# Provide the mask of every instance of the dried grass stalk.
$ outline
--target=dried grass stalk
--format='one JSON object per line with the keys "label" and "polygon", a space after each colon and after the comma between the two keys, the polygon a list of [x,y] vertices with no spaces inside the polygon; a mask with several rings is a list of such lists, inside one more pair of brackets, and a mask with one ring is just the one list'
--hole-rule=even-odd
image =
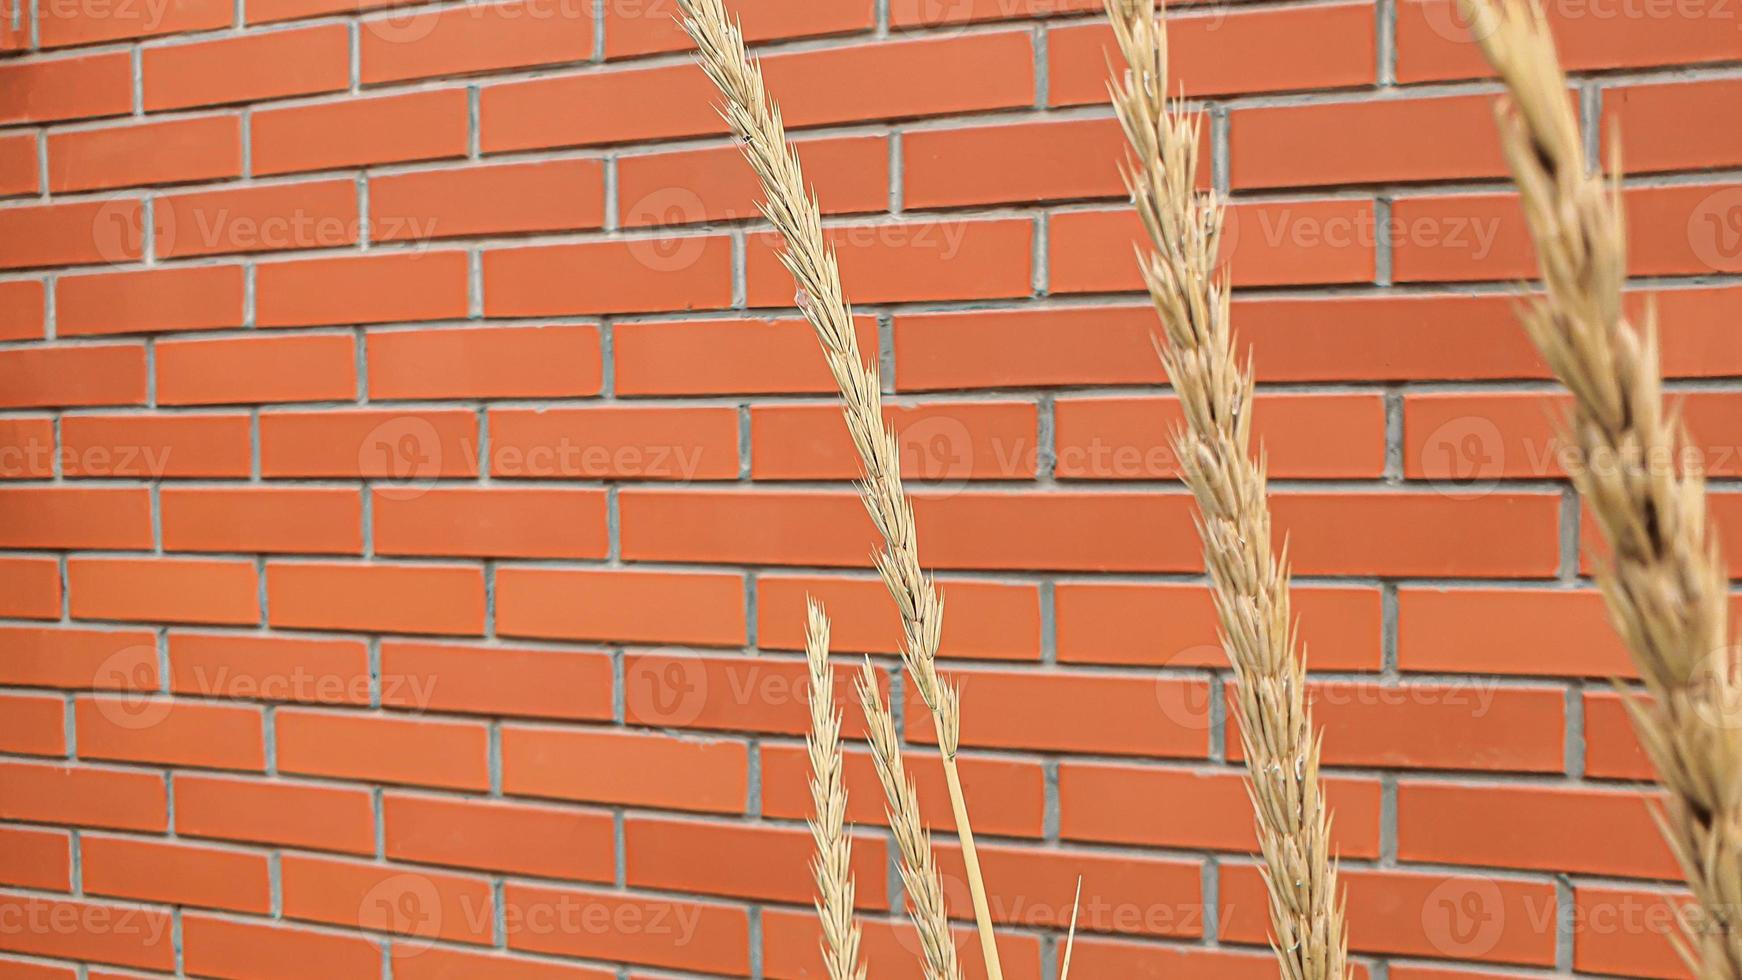
{"label": "dried grass stalk", "polygon": [[810,789],[814,812],[808,823],[817,849],[811,869],[819,892],[815,902],[822,929],[822,947],[829,980],[865,980],[866,970],[860,957],[861,931],[853,916],[855,884],[851,863],[851,839],[844,830],[847,801],[840,744],[841,716],[834,706],[834,676],[828,660],[830,623],[821,604],[813,600],[808,603],[806,640],[810,717],[807,747],[812,774]]}
{"label": "dried grass stalk", "polygon": [[799,306],[817,334],[843,401],[843,412],[862,465],[861,496],[885,544],[875,563],[899,609],[904,629],[903,660],[932,717],[964,859],[977,927],[989,980],[1002,980],[986,894],[956,760],[959,743],[958,691],[938,678],[935,665],[943,613],[942,600],[919,564],[913,513],[902,484],[896,435],[883,423],[879,376],[864,364],[832,249],[825,245],[817,203],[808,192],[799,160],[788,143],[779,111],[769,100],[759,67],[748,58],[740,29],[728,17],[721,0],[680,0],[685,30],[698,46],[698,60],[725,98],[723,113],[765,191],[763,211],[786,243],[780,258],[797,282]]}
{"label": "dried grass stalk", "polygon": [[1184,476],[1201,509],[1199,524],[1224,644],[1238,684],[1238,713],[1271,908],[1274,949],[1286,980],[1340,980],[1347,976],[1345,928],[1319,768],[1319,744],[1305,694],[1306,669],[1290,613],[1287,560],[1273,555],[1264,463],[1251,455],[1252,373],[1235,358],[1226,276],[1216,270],[1224,207],[1215,194],[1196,190],[1200,116],[1167,101],[1166,34],[1153,0],[1105,0],[1125,69],[1112,79],[1113,103],[1133,152],[1123,171],[1152,247],[1138,259],[1164,330],[1158,347],[1165,370],[1183,405],[1187,423],[1174,437]]}
{"label": "dried grass stalk", "polygon": [[1474,35],[1508,88],[1496,111],[1503,145],[1518,186],[1542,270],[1545,295],[1527,304],[1520,315],[1525,329],[1555,374],[1571,392],[1569,472],[1580,495],[1588,504],[1612,552],[1598,574],[1609,612],[1652,697],[1627,699],[1636,730],[1668,793],[1660,823],[1704,915],[1680,950],[1695,974],[1707,980],[1742,979],[1742,685],[1742,672],[1727,624],[1727,576],[1706,506],[1702,468],[1676,416],[1664,408],[1655,316],[1648,312],[1641,332],[1629,322],[1622,305],[1627,255],[1618,175],[1610,185],[1586,161],[1563,73],[1541,9],[1518,0],[1462,0]]}

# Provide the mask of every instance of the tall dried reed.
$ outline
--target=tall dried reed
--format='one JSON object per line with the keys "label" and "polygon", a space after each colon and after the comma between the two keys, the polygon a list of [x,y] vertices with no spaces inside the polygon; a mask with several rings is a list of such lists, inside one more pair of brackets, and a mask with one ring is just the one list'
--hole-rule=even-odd
{"label": "tall dried reed", "polygon": [[1611,619],[1632,655],[1651,697],[1627,699],[1636,730],[1668,793],[1660,823],[1704,914],[1680,950],[1695,974],[1707,980],[1742,979],[1742,705],[1742,672],[1727,624],[1727,577],[1705,501],[1703,472],[1676,415],[1664,407],[1654,312],[1637,331],[1624,312],[1622,294],[1627,268],[1618,160],[1613,184],[1589,167],[1551,35],[1540,8],[1517,0],[1462,0],[1473,34],[1508,88],[1496,112],[1503,145],[1520,192],[1541,267],[1545,291],[1520,313],[1523,326],[1557,377],[1571,392],[1569,472],[1611,549],[1598,574]]}
{"label": "tall dried reed", "polygon": [[840,744],[841,716],[834,706],[834,676],[829,661],[830,625],[822,605],[813,600],[807,604],[806,646],[810,723],[806,744],[812,773],[810,787],[813,809],[809,824],[816,848],[812,869],[818,892],[816,907],[821,926],[825,966],[830,980],[864,980],[866,970],[860,958],[861,932],[853,916],[855,885],[851,864],[851,839],[844,830],[847,801]]}
{"label": "tall dried reed", "polygon": [[879,375],[863,361],[832,249],[825,243],[818,206],[807,190],[800,162],[787,141],[779,110],[769,100],[759,67],[748,58],[740,28],[728,17],[721,0],[680,0],[684,28],[698,47],[698,61],[724,97],[723,114],[766,194],[762,210],[785,241],[781,259],[797,283],[799,306],[816,333],[841,396],[845,420],[862,464],[861,497],[885,544],[874,560],[899,611],[905,632],[903,657],[909,676],[932,716],[966,871],[980,941],[989,980],[1002,980],[990,912],[956,759],[959,743],[958,690],[938,678],[935,665],[943,613],[942,600],[919,564],[913,511],[902,485],[897,437],[883,422]]}
{"label": "tall dried reed", "polygon": [[1199,526],[1225,647],[1238,685],[1238,716],[1270,899],[1273,947],[1286,980],[1341,980],[1347,975],[1345,927],[1319,767],[1319,744],[1305,692],[1306,668],[1291,615],[1286,554],[1274,556],[1264,463],[1251,453],[1252,372],[1238,362],[1230,319],[1228,281],[1216,268],[1223,224],[1223,204],[1214,193],[1196,189],[1201,116],[1167,100],[1166,28],[1153,0],[1105,0],[1124,65],[1116,69],[1109,89],[1132,152],[1123,172],[1152,247],[1138,259],[1163,329],[1157,350],[1187,417],[1174,442],[1185,480],[1200,506]]}

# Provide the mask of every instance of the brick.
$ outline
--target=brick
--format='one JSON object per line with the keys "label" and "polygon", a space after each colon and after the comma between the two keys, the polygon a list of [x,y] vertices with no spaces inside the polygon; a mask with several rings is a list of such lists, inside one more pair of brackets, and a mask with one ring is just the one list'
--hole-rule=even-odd
{"label": "brick", "polygon": [[[1473,677],[1445,682],[1413,682],[1393,686],[1365,681],[1319,681],[1308,689],[1316,723],[1324,734],[1323,764],[1418,769],[1559,773],[1564,771],[1565,693],[1560,687],[1505,687]],[[1233,684],[1228,688],[1226,753],[1230,759],[1245,759],[1239,732],[1242,722]]]}
{"label": "brick", "polygon": [[504,3],[480,3],[451,8],[419,10],[410,14],[396,13],[363,21],[359,34],[360,78],[364,84],[493,71],[590,60],[594,50],[593,9],[584,4],[562,3],[552,5],[530,0],[514,0]]}
{"label": "brick", "polygon": [[242,172],[241,118],[234,115],[215,115],[173,120],[50,133],[48,137],[48,179],[51,192],[81,191],[237,178]]}
{"label": "brick", "polygon": [[37,11],[40,45],[45,48],[92,44],[123,39],[217,29],[230,26],[233,22],[234,6],[218,0],[192,0],[165,7],[155,7],[142,4],[97,8],[70,3],[45,5]]}
{"label": "brick", "polygon": [[276,627],[467,635],[482,634],[485,617],[484,581],[481,569],[475,566],[418,564],[413,565],[302,563],[272,562],[267,567],[269,623]]}
{"label": "brick", "polygon": [[[169,636],[170,687],[176,694],[269,701],[369,705],[371,685],[368,652],[363,640],[306,638],[253,634],[193,633],[176,630]],[[384,697],[389,684],[385,678],[382,683]]]}
{"label": "brick", "polygon": [[64,831],[7,826],[0,828],[0,842],[5,845],[0,851],[0,882],[10,885],[48,891],[66,891],[70,889],[71,871],[70,835]]}
{"label": "brick", "polygon": [[[690,655],[660,651],[624,654],[625,723],[636,726],[801,735],[809,729],[808,676],[803,660],[756,656]],[[843,662],[834,669],[837,709],[846,714],[860,670]],[[844,717],[843,732],[846,739],[858,738],[863,731],[856,702]],[[879,670],[880,685],[887,676]]]}
{"label": "brick", "polygon": [[9,656],[0,661],[0,680],[9,685],[85,690],[155,691],[161,686],[154,633],[142,630],[7,626],[0,629]]}
{"label": "brick", "polygon": [[60,277],[55,286],[57,336],[215,329],[243,325],[244,275],[241,266],[203,266],[134,272]]}
{"label": "brick", "polygon": [[[913,221],[833,227],[825,235],[836,251],[843,280],[849,285],[854,302],[869,303],[949,299],[975,299],[1028,296],[1032,288],[1033,223],[1026,219],[962,221]],[[754,307],[794,307],[793,277],[779,261],[775,236],[757,234],[746,246],[747,303]]]}
{"label": "brick", "polygon": [[420,796],[390,792],[383,797],[386,854],[391,859],[546,877],[612,882],[615,863],[611,814],[604,810]]}
{"label": "brick", "polygon": [[342,247],[357,244],[360,225],[357,186],[349,180],[323,180],[208,190],[159,196],[153,202],[155,256],[162,258]]}
{"label": "brick", "polygon": [[99,54],[13,61],[0,69],[0,124],[36,123],[129,114],[132,108],[132,82],[131,57],[125,52],[118,51]]}
{"label": "brick", "polygon": [[[1273,202],[1234,205],[1228,209],[1221,244],[1221,267],[1227,269],[1235,286],[1323,285],[1372,282],[1375,274],[1377,230],[1373,203],[1362,198],[1279,203]],[[1136,215],[1127,209],[1119,211],[1073,211],[1053,215],[1048,221],[1049,287],[1054,294],[1142,290],[1143,286],[1131,243],[1149,246]]]}
{"label": "brick", "polygon": [[[784,121],[793,128],[857,121],[940,115],[1032,105],[1034,94],[1032,46],[1028,31],[1006,31],[958,37],[892,41],[769,55],[761,61],[770,91],[780,93]],[[596,72],[484,86],[480,105],[482,149],[485,153],[718,134],[726,129],[712,108],[709,82],[687,65]],[[851,79],[879,78],[877,85],[861,85]]]}
{"label": "brick", "polygon": [[489,317],[519,317],[721,308],[732,302],[730,239],[713,234],[681,237],[645,238],[486,250],[483,257],[484,314]]}
{"label": "brick", "polygon": [[[1550,883],[1476,876],[1347,868],[1339,876],[1347,891],[1350,951],[1451,958],[1544,966],[1554,965],[1556,942],[1556,897]],[[1264,942],[1268,929],[1267,896],[1258,868],[1247,865],[1224,865],[1221,872],[1220,900],[1225,912],[1221,922],[1223,941]]]}
{"label": "brick", "polygon": [[[1231,947],[1209,949],[1177,944],[1164,945],[1127,939],[1111,939],[1080,934],[1075,943],[1072,960],[1073,971],[1079,969],[1099,975],[1114,975],[1141,980],[1159,980],[1164,977],[1215,977],[1224,980],[1264,980],[1276,959],[1268,952],[1260,954]],[[1357,976],[1361,975],[1359,964],[1350,964]],[[896,0],[896,2],[916,2],[916,0]]]}
{"label": "brick", "polygon": [[[902,650],[904,635],[898,614],[881,579],[765,573],[756,577],[757,641],[763,649],[803,650],[805,642],[805,606],[812,597],[825,604],[831,623],[831,649],[836,652],[897,654]],[[1040,658],[1042,628],[1040,591],[1033,584],[951,579],[936,583],[947,608],[938,656],[993,660],[1036,661]]]}
{"label": "brick", "polygon": [[66,571],[70,615],[80,619],[144,620],[228,624],[253,624],[260,620],[257,574],[253,562],[233,560],[69,558]]}
{"label": "brick", "polygon": [[[112,905],[75,899],[46,898],[28,893],[0,893],[0,914],[18,925],[8,932],[6,945],[9,951],[155,970],[173,970],[177,957],[173,944],[171,914],[166,910]],[[81,924],[85,927],[66,928],[65,923]],[[64,924],[58,928],[49,924],[56,922]]]}
{"label": "brick", "polygon": [[1690,975],[1678,952],[1678,944],[1685,941],[1687,929],[1699,935],[1704,913],[1688,892],[1619,888],[1582,884],[1573,886],[1573,965],[1577,970],[1628,976],[1681,977]]}
{"label": "brick", "polygon": [[[957,757],[974,829],[978,834],[1040,838],[1044,828],[1045,793],[1043,769],[1036,760],[966,754]],[[804,746],[763,742],[760,747],[762,816],[804,819],[814,811],[809,792],[810,763]],[[843,774],[848,797],[847,819],[858,826],[881,825],[887,821],[885,799],[869,749],[849,744],[843,748]],[[903,761],[915,784],[921,809],[934,832],[941,835],[956,828],[942,765],[934,753],[910,753]]]}
{"label": "brick", "polygon": [[325,334],[321,335],[267,336],[163,341],[156,348],[157,394],[160,405],[186,405],[349,400],[356,396],[355,343],[350,334]]}
{"label": "brick", "polygon": [[151,505],[148,492],[142,488],[113,487],[89,488],[37,487],[31,488],[1,489],[0,547],[23,548],[142,550],[152,548]]}
{"label": "brick", "polygon": [[375,854],[375,807],[368,789],[184,773],[175,775],[175,829],[178,836],[281,845],[305,849],[369,855]]}
{"label": "brick", "polygon": [[507,725],[501,728],[502,791],[508,795],[608,804],[742,815],[746,810],[749,777],[746,745],[739,741],[687,738],[651,733]]}
{"label": "brick", "polygon": [[271,912],[271,889],[267,854],[172,841],[148,840],[87,834],[81,838],[82,882],[87,894],[266,915]]}
{"label": "brick", "polygon": [[[1170,758],[1207,758],[1210,724],[1207,682],[1201,678],[1166,676],[1152,679],[1132,674],[1018,670],[960,669],[951,667],[946,676],[961,687],[965,704],[999,706],[999,711],[973,710],[962,712],[960,739],[962,746]],[[915,693],[908,697],[905,734],[909,740],[930,744],[937,740],[931,717]],[[1084,713],[1073,718],[1072,706]]]}
{"label": "brick", "polygon": [[[822,959],[821,932],[815,911],[773,907],[762,910],[762,949],[764,976],[781,980],[804,980],[826,969]],[[860,916],[865,959],[875,962],[917,961],[923,954],[919,936],[905,916],[891,919]],[[1038,936],[1006,932],[996,937],[1004,976],[1012,980],[1041,980],[1040,941]],[[977,963],[980,957],[977,935],[971,926],[960,925],[952,930],[952,940],[962,964]],[[1078,937],[1079,949],[1084,937]]]}
{"label": "brick", "polygon": [[349,86],[349,37],[342,24],[330,24],[302,29],[270,32],[216,40],[148,47],[142,51],[143,105],[149,111],[248,102],[341,91]]}
{"label": "brick", "polygon": [[[832,394],[837,391],[812,329],[806,321],[795,319],[624,322],[613,324],[613,357],[614,391],[619,395],[793,394]],[[865,351],[877,349],[876,319],[859,315],[854,321],[859,346]]]}
{"label": "brick", "polygon": [[63,757],[68,755],[66,739],[65,700],[57,695],[22,693],[0,693],[0,707],[5,709],[0,716],[0,750],[8,754]]}
{"label": "brick", "polygon": [[[1369,86],[1376,81],[1377,47],[1373,7],[1365,2],[1294,9],[1192,13],[1168,16],[1169,79],[1178,79],[1186,96],[1252,93]],[[1048,33],[1049,84],[1047,101],[1054,106],[1103,103],[1109,100],[1106,87],[1109,59],[1118,60],[1110,28],[1097,21],[1051,28]],[[1225,57],[1230,49],[1243,52],[1238,60]],[[1315,38],[1314,45],[1300,45],[1303,35]]]}
{"label": "brick", "polygon": [[0,209],[0,269],[38,268],[52,266],[127,262],[143,257],[144,221],[142,203],[131,198],[96,202],[61,203]]}
{"label": "brick", "polygon": [[158,773],[82,765],[23,762],[0,760],[0,820],[161,833],[167,829],[167,801],[164,778]]}
{"label": "brick", "polygon": [[500,646],[480,647],[384,640],[380,648],[383,707],[571,720],[609,721],[613,718],[614,684],[612,661],[604,652]]}
{"label": "brick", "polygon": [[468,100],[464,89],[451,88],[257,111],[251,117],[252,172],[263,175],[337,169],[377,164],[459,158],[468,152]]}
{"label": "brick", "polygon": [[[762,868],[800,866],[815,849],[809,832],[801,828],[759,826],[629,814],[624,821],[627,884],[633,887],[799,903],[812,896],[814,883],[800,876],[770,876],[759,873]],[[856,882],[855,904],[862,909],[888,906],[886,844],[881,837],[855,836],[851,851]]]}
{"label": "brick", "polygon": [[[738,146],[726,146],[626,155],[618,159],[617,205],[622,227],[668,226],[758,218],[763,193],[754,171],[745,164]],[[889,145],[886,137],[872,135],[801,139],[793,142],[823,214],[874,213],[888,208],[890,200]]]}
{"label": "brick", "polygon": [[472,977],[481,980],[614,980],[618,975],[616,971],[543,959],[526,959],[492,952],[488,953],[441,947],[424,947],[419,943],[397,946],[392,953],[392,975],[400,980],[450,980],[455,977]]}
{"label": "brick", "polygon": [[263,327],[396,322],[464,317],[468,307],[467,259],[464,253],[448,251],[358,256],[265,264],[256,267],[256,324]]}
{"label": "brick", "polygon": [[[1204,921],[1201,893],[1202,868],[1199,860],[1160,856],[1099,853],[1085,850],[1023,847],[988,843],[979,850],[993,922],[1044,928],[1070,927],[1074,909],[1079,932],[1191,937],[1203,935]],[[958,847],[943,845],[940,863],[947,903],[962,920],[972,920],[972,906]],[[1079,904],[1072,906],[1077,881],[1083,882]]]}
{"label": "brick", "polygon": [[[331,712],[311,709],[281,708],[275,715],[277,765],[281,772],[341,779],[480,791],[489,790],[489,732],[482,723]],[[369,752],[357,752],[359,745],[369,745]]]}
{"label": "brick", "polygon": [[[632,895],[608,891],[542,887],[510,882],[504,889],[507,920],[518,925],[508,930],[509,949],[606,961],[727,972],[749,972],[749,912],[741,906]],[[570,909],[580,922],[599,924],[566,930],[533,928],[537,916]],[[677,942],[679,922],[692,923]]]}
{"label": "brick", "polygon": [[[371,177],[369,184],[370,241],[420,242],[440,238],[536,232],[554,232],[601,227],[604,216],[604,169],[599,161],[577,159],[445,168]],[[448,8],[463,13],[476,7]]]}
{"label": "brick", "polygon": [[605,558],[608,548],[606,493],[600,489],[490,488],[437,488],[415,494],[376,490],[371,503],[374,547],[379,555],[402,555],[549,558]]}
{"label": "brick", "polygon": [[244,23],[250,25],[287,21],[338,13],[353,14],[391,5],[389,0],[248,0],[245,6]]}
{"label": "brick", "polygon": [[369,409],[297,412],[262,412],[259,421],[262,477],[358,477],[387,478],[397,482],[396,492],[408,494],[435,478],[477,476],[479,444],[477,413],[469,410],[457,409]]}
{"label": "brick", "polygon": [[261,552],[317,554],[360,554],[362,550],[362,498],[356,489],[337,487],[164,487],[159,492],[160,516],[164,546],[167,550],[199,552]]}
{"label": "brick", "polygon": [[[1577,3],[1559,2],[1546,5],[1547,22],[1556,39],[1557,55],[1566,71],[1579,72],[1728,60],[1733,54],[1712,22],[1725,23],[1732,15],[1720,5],[1694,5],[1671,12],[1625,14],[1613,7],[1601,13]],[[1469,35],[1466,25],[1450,0],[1410,0],[1399,7],[1396,29],[1396,72],[1399,83],[1487,77],[1493,74]]]}
{"label": "brick", "polygon": [[[747,642],[745,582],[738,572],[672,572],[608,569],[509,568],[499,568],[496,576],[497,628],[503,635],[632,643],[669,643],[738,647]],[[684,609],[681,616],[671,615],[674,608]]]}
{"label": "brick", "polygon": [[[1125,137],[1116,121],[1109,119],[1066,120],[919,130],[903,134],[902,203],[909,208],[953,207],[965,205],[1124,198],[1128,195],[1118,166],[1127,156]],[[1209,145],[1206,140],[1201,170],[1207,177]]]}
{"label": "brick", "polygon": [[490,884],[482,878],[429,871],[402,869],[384,864],[286,854],[282,859],[283,914],[286,918],[410,936],[415,944],[440,940],[489,945],[495,916]]}
{"label": "brick", "polygon": [[188,972],[206,976],[229,977],[256,975],[274,980],[283,980],[305,970],[332,977],[364,977],[373,969],[378,970],[382,957],[381,948],[373,938],[289,926],[190,914],[182,918],[182,961]]}
{"label": "brick", "polygon": [[496,478],[679,481],[733,480],[739,476],[739,412],[730,407],[648,407],[614,405],[567,408],[503,408],[490,410],[491,475]]}
{"label": "brick", "polygon": [[1552,588],[1502,589],[1463,588],[1449,589],[1408,586],[1398,589],[1398,666],[1405,671],[1575,677],[1637,677],[1627,652],[1608,623],[1602,597],[1597,591]]}
{"label": "brick", "polygon": [[[61,965],[34,960],[24,960],[0,955],[0,969],[4,970],[8,980],[77,980],[77,967],[71,964]],[[92,971],[92,975],[100,978],[104,975],[99,971]]]}
{"label": "brick", "polygon": [[[746,39],[749,43],[869,30],[875,23],[873,4],[867,0],[857,0],[827,5],[794,5],[771,0],[752,0],[733,9]],[[605,52],[608,59],[690,49],[694,47],[677,23],[656,4],[614,4],[606,7]]]}
{"label": "brick", "polygon": [[[1258,847],[1250,799],[1246,792],[1243,771],[1231,768],[1195,769],[1067,760],[1059,766],[1060,833],[1063,839],[1140,846],[1250,852]],[[1335,813],[1331,838],[1340,855],[1350,858],[1373,857],[1379,853],[1382,789],[1374,778],[1331,776],[1325,781],[1328,803]]]}
{"label": "brick", "polygon": [[[1128,583],[1073,581],[1055,585],[1056,653],[1059,663],[1218,668],[1227,664],[1212,595],[1198,583]],[[1372,586],[1329,586],[1295,583],[1291,589],[1291,601],[1298,618],[1301,643],[1314,670],[1377,671],[1381,664],[1381,595]]]}
{"label": "brick", "polygon": [[1631,173],[1728,167],[1742,164],[1742,136],[1730,129],[1703,127],[1699,121],[1742,109],[1742,79],[1718,79],[1629,85],[1604,89],[1601,145],[1608,148],[1618,138],[1625,169]]}
{"label": "brick", "polygon": [[[1253,410],[1253,449],[1263,448],[1271,478],[1378,478],[1385,469],[1385,407],[1380,394],[1313,394],[1273,394],[1256,399]],[[1064,479],[1103,480],[1152,480],[1178,478],[1179,468],[1171,437],[1186,421],[1176,397],[1094,397],[1057,400],[1055,407],[1055,475]]]}
{"label": "brick", "polygon": [[[1230,182],[1235,189],[1495,178],[1509,174],[1492,121],[1492,96],[1481,95],[1418,99],[1400,99],[1244,109],[1230,113]],[[1472,134],[1472,138],[1446,140],[1435,137],[1451,132]]]}
{"label": "brick", "polygon": [[147,395],[146,362],[143,347],[136,344],[105,344],[11,349],[0,353],[0,408],[144,405]]}
{"label": "brick", "polygon": [[[1480,785],[1424,782],[1401,784],[1398,791],[1398,856],[1400,860],[1587,873],[1613,877],[1672,878],[1678,869],[1649,812],[1648,793],[1547,786]],[[1594,848],[1592,841],[1629,841],[1627,848]]]}
{"label": "brick", "polygon": [[[968,480],[1028,480],[1037,476],[1038,414],[1034,404],[1023,402],[950,402],[886,407],[883,419],[898,433],[903,476],[910,481],[938,480],[948,485]],[[751,406],[751,476],[759,480],[820,480],[857,478],[863,469],[838,406],[832,405],[782,405]]]}
{"label": "brick", "polygon": [[45,289],[41,280],[28,279],[0,281],[0,340],[36,340],[45,337]]}
{"label": "brick", "polygon": [[0,559],[0,617],[29,619],[59,619],[62,602],[62,592],[58,562],[54,558],[4,557]]}
{"label": "brick", "polygon": [[29,196],[39,193],[42,183],[38,139],[34,133],[24,133],[0,138],[0,196]]}
{"label": "brick", "polygon": [[174,699],[143,699],[134,694],[120,697],[81,698],[75,705],[79,757],[109,761],[261,772],[265,768],[264,728],[260,708]]}
{"label": "brick", "polygon": [[1585,774],[1592,778],[1648,781],[1655,778],[1655,769],[1640,743],[1622,695],[1612,691],[1588,691],[1582,694],[1585,735]]}
{"label": "brick", "polygon": [[1558,567],[1558,495],[1534,493],[1494,494],[1477,499],[1457,500],[1433,494],[1376,492],[1332,494],[1275,494],[1272,503],[1279,538],[1287,536],[1297,574],[1381,574],[1405,576],[1549,577]]}
{"label": "brick", "polygon": [[0,478],[8,480],[53,479],[57,454],[54,421],[49,415],[30,415],[0,420],[0,467]]}

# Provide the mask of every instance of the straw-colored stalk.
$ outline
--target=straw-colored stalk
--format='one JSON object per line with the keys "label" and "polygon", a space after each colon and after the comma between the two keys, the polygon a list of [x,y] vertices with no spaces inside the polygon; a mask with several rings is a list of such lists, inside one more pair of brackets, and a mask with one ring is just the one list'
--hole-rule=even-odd
{"label": "straw-colored stalk", "polygon": [[812,774],[810,785],[813,809],[809,825],[817,850],[811,867],[818,891],[815,903],[822,930],[822,945],[828,980],[864,980],[866,972],[860,956],[861,931],[853,916],[855,885],[851,864],[851,839],[844,830],[847,803],[840,743],[841,715],[834,707],[834,675],[828,659],[830,625],[822,605],[814,600],[808,602],[806,644],[810,718],[807,747]]}
{"label": "straw-colored stalk", "polygon": [[748,58],[740,28],[729,19],[721,0],[680,0],[684,28],[698,47],[698,61],[724,97],[723,114],[764,190],[763,211],[785,242],[780,258],[796,280],[798,304],[816,333],[841,396],[846,423],[861,460],[863,501],[885,544],[875,563],[900,613],[904,629],[903,658],[909,674],[932,717],[962,851],[979,936],[989,980],[1003,980],[986,894],[956,760],[959,743],[958,690],[940,680],[935,665],[943,613],[942,601],[919,563],[913,512],[902,485],[897,437],[883,422],[879,375],[864,364],[832,248],[825,243],[818,206],[807,190],[800,162],[787,141],[779,110],[770,102],[759,67]]}
{"label": "straw-colored stalk", "polygon": [[1627,698],[1636,730],[1668,794],[1659,822],[1701,907],[1702,920],[1679,947],[1691,970],[1706,980],[1742,979],[1742,674],[1727,625],[1727,577],[1706,505],[1702,467],[1675,414],[1664,406],[1655,317],[1650,311],[1636,331],[1622,308],[1627,259],[1617,160],[1613,184],[1589,167],[1551,35],[1540,9],[1518,0],[1462,0],[1475,37],[1508,88],[1496,111],[1505,152],[1519,188],[1543,274],[1544,294],[1524,306],[1520,321],[1554,373],[1571,392],[1569,473],[1611,549],[1598,574],[1611,619],[1630,652],[1651,698]]}
{"label": "straw-colored stalk", "polygon": [[1286,980],[1340,980],[1347,976],[1345,928],[1319,768],[1319,744],[1305,692],[1306,669],[1291,619],[1286,554],[1274,556],[1264,463],[1251,453],[1252,373],[1237,360],[1230,320],[1228,281],[1216,268],[1224,205],[1214,193],[1196,189],[1201,116],[1167,102],[1166,28],[1152,0],[1106,0],[1124,67],[1112,79],[1113,103],[1132,150],[1123,172],[1152,247],[1138,261],[1164,331],[1157,345],[1168,377],[1184,408],[1186,423],[1174,436],[1184,478],[1200,506],[1199,525],[1224,644],[1238,685],[1237,710],[1270,902],[1274,949]]}

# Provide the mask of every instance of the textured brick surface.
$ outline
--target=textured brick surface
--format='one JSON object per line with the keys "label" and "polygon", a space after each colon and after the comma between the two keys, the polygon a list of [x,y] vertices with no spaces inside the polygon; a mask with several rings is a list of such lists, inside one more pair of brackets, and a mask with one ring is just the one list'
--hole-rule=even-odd
{"label": "textured brick surface", "polygon": [[[870,565],[875,533],[851,490],[857,464],[825,370],[743,165],[665,0],[24,2],[0,11],[0,833],[0,976],[588,980],[821,976],[809,896],[802,614],[807,595],[831,607],[848,735],[863,731],[847,697],[852,657],[868,654],[897,704],[969,970],[980,971],[934,732],[897,667],[900,625]],[[1680,975],[1670,939],[1686,899],[1650,818],[1650,772],[1610,678],[1638,684],[1594,587],[1595,529],[1565,481],[1556,389],[1513,320],[1510,292],[1535,264],[1491,123],[1494,83],[1447,0],[1186,3],[1171,16],[1176,78],[1209,112],[1200,173],[1234,202],[1226,242],[1238,335],[1251,344],[1278,530],[1289,535],[1359,976],[1395,980]],[[881,367],[927,561],[948,600],[942,655],[965,686],[962,762],[1010,980],[1053,978],[1077,874],[1084,875],[1077,970],[1116,978],[1274,977],[1228,672],[1169,433],[1181,418],[1152,351],[1106,83],[1099,0],[735,0],[821,201],[869,360]],[[1634,310],[1656,304],[1669,386],[1714,478],[1731,553],[1742,552],[1742,175],[1742,53],[1728,5],[1554,1],[1549,11],[1592,151],[1616,138],[1626,158]],[[855,741],[845,762],[872,973],[910,975],[913,951],[870,755]]]}

